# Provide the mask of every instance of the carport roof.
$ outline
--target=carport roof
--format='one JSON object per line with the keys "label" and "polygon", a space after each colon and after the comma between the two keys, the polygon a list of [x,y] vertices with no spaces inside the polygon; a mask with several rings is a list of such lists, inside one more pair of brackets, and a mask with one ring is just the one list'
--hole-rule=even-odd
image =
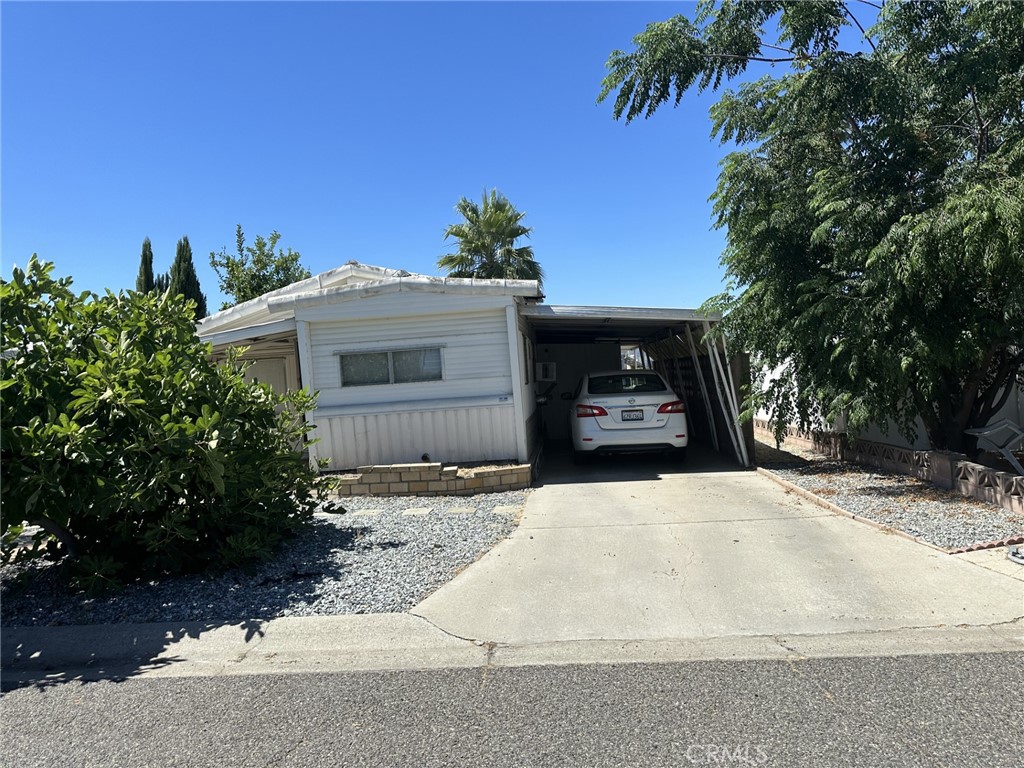
{"label": "carport roof", "polygon": [[714,323],[721,319],[720,313],[705,314],[693,309],[596,306],[576,306],[537,304],[528,304],[521,308],[521,313],[535,330],[541,343],[590,343],[607,341],[628,344],[654,341],[682,332],[686,326],[702,327],[704,322]]}

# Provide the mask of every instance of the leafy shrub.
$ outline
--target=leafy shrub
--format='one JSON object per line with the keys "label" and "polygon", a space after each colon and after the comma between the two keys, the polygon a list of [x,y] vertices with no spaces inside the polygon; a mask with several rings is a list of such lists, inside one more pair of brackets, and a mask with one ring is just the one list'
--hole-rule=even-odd
{"label": "leafy shrub", "polygon": [[83,585],[93,588],[134,577],[178,573],[266,558],[283,538],[309,519],[322,493],[316,473],[297,449],[307,432],[301,413],[314,407],[315,397],[304,392],[277,394],[266,385],[246,382],[236,356],[223,366],[210,361],[210,347],[197,340],[189,301],[168,295],[72,293],[70,278],[52,279],[53,266],[33,258],[24,271],[15,268],[11,282],[0,281],[2,312],[2,409],[0,427],[0,461],[3,492],[0,521],[6,555],[25,522],[43,526],[26,555],[68,556]]}

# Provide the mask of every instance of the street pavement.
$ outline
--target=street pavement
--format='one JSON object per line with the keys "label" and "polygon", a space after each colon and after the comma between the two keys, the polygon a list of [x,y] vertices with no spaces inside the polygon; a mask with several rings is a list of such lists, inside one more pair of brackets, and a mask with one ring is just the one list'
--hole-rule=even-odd
{"label": "street pavement", "polygon": [[724,766],[830,767],[1019,768],[1023,721],[1020,695],[1024,681],[1024,656],[1014,653],[641,664],[454,669],[415,671],[128,679],[122,682],[72,683],[19,689],[0,697],[0,737],[3,765],[31,768],[178,766],[265,766],[305,768],[319,766],[508,766],[593,767]]}

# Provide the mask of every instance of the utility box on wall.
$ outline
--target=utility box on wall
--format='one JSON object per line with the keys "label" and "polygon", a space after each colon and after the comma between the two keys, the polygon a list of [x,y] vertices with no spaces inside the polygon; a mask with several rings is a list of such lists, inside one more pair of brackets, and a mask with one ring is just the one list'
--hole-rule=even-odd
{"label": "utility box on wall", "polygon": [[537,381],[550,382],[556,381],[557,377],[556,372],[556,363],[552,362],[538,362],[536,365],[535,378]]}

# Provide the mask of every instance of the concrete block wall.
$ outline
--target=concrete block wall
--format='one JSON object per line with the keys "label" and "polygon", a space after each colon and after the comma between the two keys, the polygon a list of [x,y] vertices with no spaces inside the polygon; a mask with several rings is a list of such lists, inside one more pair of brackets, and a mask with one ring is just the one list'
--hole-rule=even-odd
{"label": "concrete block wall", "polygon": [[[916,451],[898,446],[859,439],[850,444],[844,435],[826,432],[803,433],[790,426],[783,444],[789,443],[834,458],[842,459],[915,476],[945,489],[956,490],[963,496],[999,505],[1008,511],[1024,513],[1024,476],[1004,472],[967,461],[965,455],[936,451]],[[755,431],[759,439],[770,444],[775,443],[766,421],[755,419]]]}
{"label": "concrete block wall", "polygon": [[473,495],[478,493],[525,489],[530,486],[532,467],[528,464],[472,469],[461,469],[457,466],[444,466],[440,463],[414,463],[410,464],[375,465],[359,467],[355,473],[339,475],[334,478],[338,485],[338,496],[372,495],[377,496],[410,496]]}

